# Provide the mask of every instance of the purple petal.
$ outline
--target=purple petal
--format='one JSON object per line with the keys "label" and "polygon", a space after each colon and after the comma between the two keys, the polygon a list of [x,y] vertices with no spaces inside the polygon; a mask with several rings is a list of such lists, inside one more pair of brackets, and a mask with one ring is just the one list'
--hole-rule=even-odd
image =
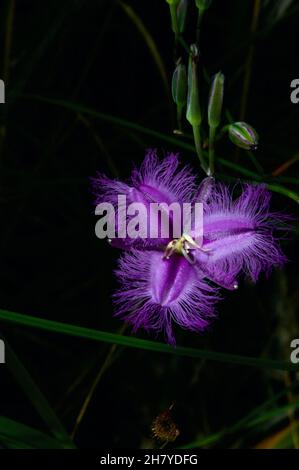
{"label": "purple petal", "polygon": [[174,255],[168,260],[163,260],[160,252],[143,252],[135,250],[125,254],[119,261],[119,266],[116,272],[121,284],[121,288],[114,296],[117,309],[116,314],[121,316],[133,326],[134,332],[142,327],[149,331],[157,333],[164,331],[169,343],[175,343],[172,326],[173,322],[178,324],[183,328],[195,331],[202,331],[207,327],[213,315],[214,305],[217,299],[217,290],[208,285],[198,274],[194,268],[181,256]]}
{"label": "purple petal", "polygon": [[179,160],[178,155],[171,153],[167,155],[161,162],[158,158],[155,150],[149,150],[139,170],[135,169],[132,174],[132,181],[133,185],[141,194],[144,198],[144,202],[149,200],[153,202],[164,202],[168,203],[175,202],[189,202],[192,198],[196,188],[195,181],[195,177],[189,167],[186,166],[178,171]]}
{"label": "purple petal", "polygon": [[[151,220],[151,228],[149,224],[150,202],[171,204],[173,202],[180,204],[191,201],[195,193],[195,177],[187,166],[178,171],[179,160],[177,155],[173,154],[169,154],[160,162],[155,151],[151,150],[147,154],[141,166],[140,170],[134,169],[132,173],[131,180],[126,184],[116,180],[111,180],[104,175],[98,174],[97,178],[92,179],[93,188],[96,198],[95,203],[108,202],[112,204],[116,211],[116,229],[118,229],[117,224],[117,204],[119,195],[125,195],[127,204],[133,203],[142,203],[146,207],[147,215],[147,228],[148,238],[130,238],[128,237],[113,239],[111,243],[115,246],[126,249],[133,247],[139,248],[154,247],[159,248],[162,244],[166,245],[173,238],[172,215],[171,210],[169,216],[169,237],[165,238],[161,232],[161,218],[157,218],[157,225],[156,230],[158,237],[150,238],[150,227],[153,231],[153,221]],[[127,224],[131,219],[130,215],[127,219]]]}
{"label": "purple petal", "polygon": [[282,215],[269,212],[270,193],[262,186],[246,185],[241,195],[237,200],[233,201],[228,189],[219,183],[214,190],[212,198],[205,208],[204,219],[204,248],[207,252],[197,251],[196,256],[200,267],[208,277],[221,285],[228,285],[228,288],[234,288],[236,275],[243,271],[256,281],[261,271],[269,272],[273,266],[282,265],[286,260],[274,235],[275,229],[283,220]]}

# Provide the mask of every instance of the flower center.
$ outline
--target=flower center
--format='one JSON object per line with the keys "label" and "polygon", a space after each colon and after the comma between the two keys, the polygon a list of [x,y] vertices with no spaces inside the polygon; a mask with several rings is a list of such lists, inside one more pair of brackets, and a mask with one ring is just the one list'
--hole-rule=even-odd
{"label": "flower center", "polygon": [[162,258],[167,260],[174,254],[183,255],[190,264],[194,264],[196,261],[194,257],[190,251],[193,250],[198,249],[205,252],[209,250],[204,249],[199,245],[196,242],[191,236],[186,233],[182,233],[184,234],[178,239],[174,239],[168,243],[165,250]]}

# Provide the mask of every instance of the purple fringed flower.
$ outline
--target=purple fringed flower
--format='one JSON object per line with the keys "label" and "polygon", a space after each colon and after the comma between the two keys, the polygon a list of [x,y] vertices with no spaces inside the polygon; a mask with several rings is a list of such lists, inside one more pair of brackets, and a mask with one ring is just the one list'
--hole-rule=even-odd
{"label": "purple fringed flower", "polygon": [[[159,161],[155,151],[149,151],[141,165],[140,170],[134,169],[128,184],[116,180],[112,180],[101,174],[96,178],[92,180],[96,198],[95,203],[107,202],[112,204],[115,208],[116,220],[118,219],[118,212],[120,209],[118,203],[118,195],[125,195],[127,204],[134,203],[141,203],[146,207],[149,216],[150,209],[149,209],[151,202],[170,204],[174,202],[181,204],[184,202],[190,202],[194,199],[196,192],[196,178],[192,173],[191,168],[185,167],[178,171],[179,162],[176,154],[170,154],[165,157],[163,161]],[[169,239],[156,238],[134,239],[128,237],[111,239],[112,245],[121,248],[127,249],[133,247],[141,248],[160,245],[169,243]]]}
{"label": "purple fringed flower", "polygon": [[[228,188],[210,177],[205,178],[197,190],[195,177],[188,167],[178,170],[178,157],[173,154],[167,155],[160,163],[154,151],[148,151],[140,170],[134,169],[130,180],[127,184],[99,175],[93,182],[97,204],[104,201],[112,203],[116,208],[118,194],[125,194],[129,202],[141,202],[148,208],[150,202],[203,203],[203,242],[200,247],[196,245],[197,234],[195,229],[188,234],[181,234],[182,238],[177,240],[157,238],[139,239],[116,239],[111,243],[126,250],[120,259],[116,274],[120,282],[120,289],[114,296],[116,314],[126,319],[133,327],[134,332],[142,327],[148,331],[156,332],[165,331],[168,342],[174,344],[173,323],[177,323],[183,328],[199,332],[206,329],[214,315],[215,304],[219,297],[219,286],[231,290],[236,289],[238,276],[243,273],[256,281],[261,271],[269,272],[273,266],[281,266],[286,260],[274,235],[276,230],[284,219],[280,214],[269,212],[270,194],[263,185],[244,185],[240,196],[234,200]],[[188,249],[192,251],[192,257],[188,255]]]}

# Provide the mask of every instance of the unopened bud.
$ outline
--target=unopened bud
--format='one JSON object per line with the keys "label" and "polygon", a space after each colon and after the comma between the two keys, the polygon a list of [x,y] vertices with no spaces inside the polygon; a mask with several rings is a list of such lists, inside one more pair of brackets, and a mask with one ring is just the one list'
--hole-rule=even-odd
{"label": "unopened bud", "polygon": [[209,8],[212,2],[212,0],[195,0],[196,5],[199,10],[202,11],[203,11]]}
{"label": "unopened bud", "polygon": [[188,5],[188,0],[180,0],[177,7],[177,17],[178,27],[179,33],[183,33],[185,29],[186,20]]}
{"label": "unopened bud", "polygon": [[211,85],[209,101],[208,108],[208,119],[209,127],[216,128],[220,125],[222,106],[223,102],[224,80],[224,75],[219,71],[213,78],[212,85]]}
{"label": "unopened bud", "polygon": [[181,63],[179,63],[176,67],[173,74],[172,81],[172,94],[174,102],[178,105],[184,106],[186,104],[187,98],[187,74],[185,65]]}
{"label": "unopened bud", "polygon": [[258,140],[259,138],[257,132],[248,124],[244,122],[237,122],[230,124],[228,129],[229,137],[233,144],[237,146],[246,150],[256,150],[258,146]]}
{"label": "unopened bud", "polygon": [[199,100],[198,79],[197,67],[198,59],[198,52],[197,48],[194,43],[190,48],[190,54],[188,70],[188,86],[187,107],[186,118],[192,126],[199,125],[201,124],[202,119]]}

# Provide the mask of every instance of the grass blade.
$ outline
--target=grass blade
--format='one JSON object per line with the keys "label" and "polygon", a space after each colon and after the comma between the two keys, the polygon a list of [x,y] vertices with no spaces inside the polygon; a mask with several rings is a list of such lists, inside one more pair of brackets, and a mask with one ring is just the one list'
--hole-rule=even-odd
{"label": "grass blade", "polygon": [[79,337],[101,342],[109,343],[151,351],[196,358],[204,359],[234,364],[252,366],[265,369],[270,369],[294,371],[299,371],[299,366],[290,362],[250,357],[185,347],[178,346],[174,347],[163,343],[136,338],[87,328],[59,322],[52,321],[4,310],[0,310],[0,320],[44,330],[69,335],[75,337]]}
{"label": "grass blade", "polygon": [[[297,381],[290,386],[279,392],[254,409],[247,415],[236,422],[230,427],[220,431],[216,432],[205,437],[202,437],[180,447],[185,449],[189,449],[202,447],[216,443],[225,437],[249,428],[254,426],[259,423],[264,422],[272,416],[276,416],[280,414],[284,415],[290,404],[278,409],[277,404],[278,400],[285,396],[288,392],[298,387],[299,382]],[[269,411],[266,410],[270,405],[275,406]],[[296,403],[295,408],[299,405]]]}
{"label": "grass blade", "polygon": [[30,401],[53,435],[60,441],[61,441],[64,448],[76,448],[53,410],[45,397],[41,392],[33,380],[28,372],[9,345],[5,339],[6,360],[8,368],[16,381],[20,386]]}
{"label": "grass blade", "polygon": [[26,449],[59,449],[64,447],[60,441],[53,438],[36,429],[15,421],[3,416],[0,416],[0,442],[9,448]]}
{"label": "grass blade", "polygon": [[159,49],[152,36],[150,32],[146,27],[142,20],[136,13],[133,8],[122,1],[118,1],[119,4],[128,17],[136,27],[139,32],[143,38],[155,63],[161,77],[168,98],[171,102],[171,97],[168,78],[166,68],[162,59]]}

